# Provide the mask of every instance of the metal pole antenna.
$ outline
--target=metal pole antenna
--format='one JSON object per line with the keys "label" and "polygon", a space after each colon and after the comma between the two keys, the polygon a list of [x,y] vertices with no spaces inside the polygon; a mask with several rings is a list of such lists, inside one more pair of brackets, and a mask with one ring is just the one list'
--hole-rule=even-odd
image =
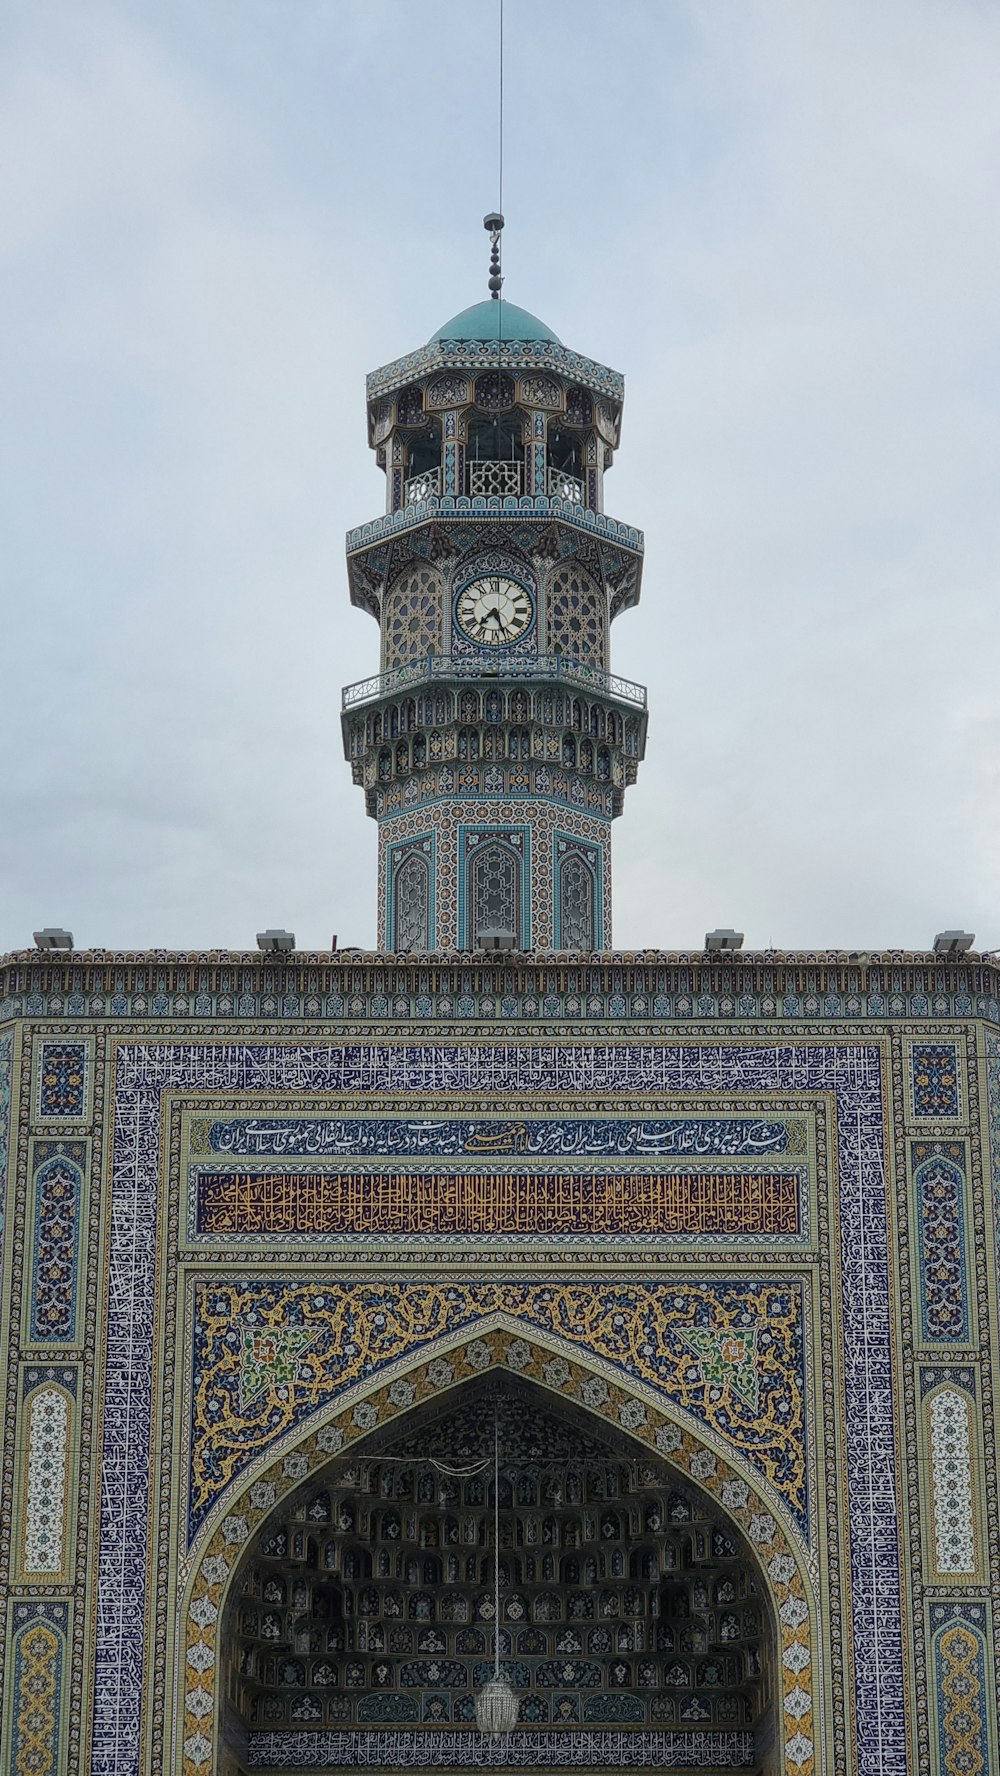
{"label": "metal pole antenna", "polygon": [[499,30],[498,131],[498,210],[502,215],[503,209],[503,141],[504,119],[504,92],[503,87],[504,65],[504,0],[498,0],[499,16]]}

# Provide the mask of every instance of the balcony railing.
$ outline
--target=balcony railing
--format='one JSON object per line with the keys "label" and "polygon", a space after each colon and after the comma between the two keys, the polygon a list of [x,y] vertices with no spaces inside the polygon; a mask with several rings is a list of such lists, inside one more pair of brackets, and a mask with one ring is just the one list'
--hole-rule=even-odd
{"label": "balcony railing", "polygon": [[439,497],[441,489],[441,471],[440,466],[412,475],[404,484],[404,505],[412,505],[420,503],[430,497]]}
{"label": "balcony railing", "polygon": [[549,496],[561,499],[569,503],[584,505],[584,484],[582,480],[565,471],[549,467],[547,473],[547,492]]}
{"label": "balcony railing", "polygon": [[470,496],[517,496],[522,492],[522,465],[517,461],[479,460],[469,462],[467,466],[468,492]]}
{"label": "balcony railing", "polygon": [[[498,662],[494,672],[505,679],[554,679],[644,708],[647,701],[646,687],[561,655]],[[391,672],[375,675],[346,687],[341,695],[344,710],[392,696],[409,686],[431,679],[482,678],[494,674],[482,658],[468,659],[429,654]]]}
{"label": "balcony railing", "polygon": [[[505,460],[479,460],[468,463],[466,476],[469,496],[502,497],[519,496],[522,490],[523,472],[521,463]],[[411,506],[441,495],[441,470],[439,466],[412,475],[403,483],[403,506]],[[550,496],[578,506],[585,506],[585,489],[583,480],[566,471],[548,467],[545,492]]]}

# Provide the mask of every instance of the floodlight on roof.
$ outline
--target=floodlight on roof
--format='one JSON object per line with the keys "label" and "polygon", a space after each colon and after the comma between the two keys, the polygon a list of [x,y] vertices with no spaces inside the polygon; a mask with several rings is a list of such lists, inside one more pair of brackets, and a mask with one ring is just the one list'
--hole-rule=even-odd
{"label": "floodlight on roof", "polygon": [[289,952],[295,950],[295,938],[292,932],[281,929],[269,929],[262,932],[258,932],[256,940],[259,950],[272,952]]}
{"label": "floodlight on roof", "polygon": [[70,950],[74,948],[73,934],[69,931],[61,928],[51,928],[47,927],[33,933],[35,945],[42,950]]}
{"label": "floodlight on roof", "polygon": [[719,928],[705,934],[705,951],[711,953],[732,953],[740,950],[744,940],[744,934],[729,928]]}
{"label": "floodlight on roof", "polygon": [[971,950],[975,940],[974,934],[959,930],[947,930],[935,935],[933,947],[935,955],[956,956],[961,955]]}
{"label": "floodlight on roof", "polygon": [[477,936],[476,947],[484,951],[510,951],[515,948],[516,938],[513,932],[502,930],[491,929],[480,931]]}

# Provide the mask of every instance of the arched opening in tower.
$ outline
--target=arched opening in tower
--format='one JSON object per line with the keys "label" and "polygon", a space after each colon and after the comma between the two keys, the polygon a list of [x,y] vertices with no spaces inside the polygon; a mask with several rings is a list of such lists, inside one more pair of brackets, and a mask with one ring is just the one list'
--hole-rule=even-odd
{"label": "arched opening in tower", "polygon": [[[375,1433],[281,1504],[248,1545],[228,1605],[223,1634],[223,1737],[219,1768],[231,1772],[344,1769],[671,1769],[760,1773],[772,1770],[777,1639],[764,1581],[750,1548],[716,1504],[663,1461],[585,1412],[558,1404],[528,1382],[488,1377],[412,1411],[387,1434]],[[517,1722],[508,1738],[494,1741],[477,1728],[477,1697],[493,1675],[496,1661],[517,1698]],[[494,1427],[499,1445],[499,1616],[496,1607]]]}

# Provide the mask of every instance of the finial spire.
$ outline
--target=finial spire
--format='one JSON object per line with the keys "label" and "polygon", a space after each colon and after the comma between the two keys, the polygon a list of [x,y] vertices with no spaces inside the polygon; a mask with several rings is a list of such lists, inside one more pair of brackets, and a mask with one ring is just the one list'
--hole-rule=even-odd
{"label": "finial spire", "polygon": [[484,217],[484,227],[489,231],[491,244],[490,271],[488,283],[492,299],[499,299],[503,278],[501,272],[500,249],[500,238],[504,223],[504,216],[498,212],[491,212]]}

